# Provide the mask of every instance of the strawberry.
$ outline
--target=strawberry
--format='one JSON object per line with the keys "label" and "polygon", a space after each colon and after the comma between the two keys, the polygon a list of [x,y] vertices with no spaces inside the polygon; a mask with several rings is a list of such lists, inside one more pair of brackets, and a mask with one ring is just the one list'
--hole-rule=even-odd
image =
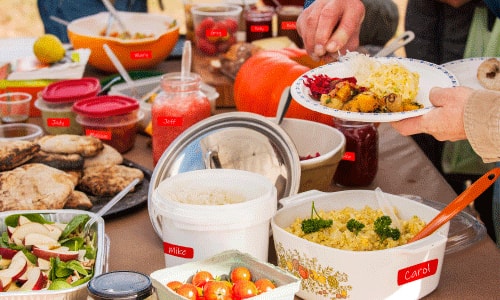
{"label": "strawberry", "polygon": [[196,46],[197,46],[199,50],[208,55],[213,56],[217,54],[217,46],[206,39],[204,38],[199,38],[198,37]]}

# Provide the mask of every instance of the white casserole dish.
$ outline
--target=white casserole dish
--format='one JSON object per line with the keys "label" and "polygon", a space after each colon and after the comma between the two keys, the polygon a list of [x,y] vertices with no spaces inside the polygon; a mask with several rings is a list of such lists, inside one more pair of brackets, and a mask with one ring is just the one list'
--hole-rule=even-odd
{"label": "white casserole dish", "polygon": [[[87,299],[87,285],[83,284],[69,289],[59,290],[22,291],[16,292],[0,292],[0,299],[19,300],[76,300]],[[92,218],[95,214],[91,212],[80,210],[63,209],[59,210],[22,210],[16,211],[0,212],[0,232],[5,232],[7,229],[4,221],[6,217],[16,214],[42,214],[48,220],[56,222],[68,223],[75,215],[87,214]],[[109,241],[105,234],[104,225],[104,219],[98,217],[91,230],[95,231],[97,235],[97,255],[95,263],[95,268],[94,277],[108,271],[107,267],[109,252]]]}
{"label": "white casserole dish", "polygon": [[[412,243],[390,249],[374,251],[350,251],[337,249],[320,245],[295,236],[284,229],[294,222],[296,218],[310,218],[312,201],[318,211],[322,210],[327,211],[349,207],[360,209],[368,205],[374,208],[378,208],[375,192],[366,190],[347,191],[328,193],[313,191],[306,192],[280,200],[283,206],[271,220],[272,230],[279,266],[302,278],[301,288],[297,295],[307,300],[344,298],[353,299],[419,299],[432,292],[438,285],[442,266],[449,227],[448,223],[428,237]],[[438,214],[439,210],[397,195],[386,194],[388,201],[397,208],[401,219],[408,219],[415,214],[427,223]]]}

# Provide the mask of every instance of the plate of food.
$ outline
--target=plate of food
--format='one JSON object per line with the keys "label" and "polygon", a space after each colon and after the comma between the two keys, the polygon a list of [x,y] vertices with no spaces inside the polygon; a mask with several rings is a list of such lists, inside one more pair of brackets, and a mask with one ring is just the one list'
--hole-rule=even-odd
{"label": "plate of food", "polygon": [[470,58],[460,59],[442,64],[443,67],[455,74],[460,85],[470,87],[476,89],[483,89],[500,90],[500,61],[498,58],[482,57],[474,57]]}
{"label": "plate of food", "polygon": [[397,57],[370,57],[364,54],[348,53],[342,61],[330,63],[308,71],[293,82],[291,89],[292,97],[300,104],[306,108],[338,118],[351,121],[368,122],[391,122],[425,114],[433,108],[428,98],[429,92],[432,87],[452,87],[458,85],[458,81],[453,73],[444,67],[428,62],[416,59]]}

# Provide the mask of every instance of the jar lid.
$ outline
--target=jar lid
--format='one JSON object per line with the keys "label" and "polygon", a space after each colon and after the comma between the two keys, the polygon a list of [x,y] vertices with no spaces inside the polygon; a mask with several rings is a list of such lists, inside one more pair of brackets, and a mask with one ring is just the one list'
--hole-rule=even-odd
{"label": "jar lid", "polygon": [[[301,173],[300,159],[293,142],[284,129],[270,119],[258,114],[246,112],[229,112],[212,116],[193,125],[176,138],[164,152],[155,166],[150,183],[148,195],[148,208],[153,209],[152,199],[154,191],[162,181],[169,177],[182,173],[196,170],[221,168],[245,170],[263,175],[273,182],[277,190],[277,200],[296,194],[299,189]],[[158,236],[162,236],[161,228],[153,216],[157,215],[150,212],[151,221]]]}
{"label": "jar lid", "polygon": [[90,295],[97,299],[144,299],[152,295],[153,288],[151,280],[148,276],[138,272],[128,271],[115,271],[113,272],[105,273],[93,278],[88,284],[87,288]]}
{"label": "jar lid", "polygon": [[138,101],[133,98],[128,97],[119,95],[107,95],[103,96],[98,96],[90,98],[84,99],[78,101],[73,104],[73,111],[79,114],[90,117],[107,117],[126,114],[138,109],[139,109],[139,105]]}
{"label": "jar lid", "polygon": [[52,83],[46,86],[42,92],[42,97],[44,101],[49,102],[65,103],[72,102],[82,99],[92,97],[97,95],[101,88],[99,80],[97,78],[89,77],[85,77],[87,78],[68,80],[64,80]]}

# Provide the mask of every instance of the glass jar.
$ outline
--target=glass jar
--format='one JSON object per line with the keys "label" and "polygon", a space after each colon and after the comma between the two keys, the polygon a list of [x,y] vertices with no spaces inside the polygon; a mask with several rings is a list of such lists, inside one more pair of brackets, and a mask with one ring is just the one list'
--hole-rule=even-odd
{"label": "glass jar", "polygon": [[292,41],[300,48],[304,47],[302,39],[298,33],[296,27],[296,23],[298,16],[303,12],[303,6],[283,5],[277,8],[277,19],[278,23],[277,34],[279,36],[286,36]]}
{"label": "glass jar", "polygon": [[138,272],[128,271],[115,271],[113,272],[105,273],[95,277],[87,284],[89,299],[98,300],[107,300],[111,299],[128,300],[154,300],[158,299],[151,280],[148,276]]}
{"label": "glass jar", "polygon": [[257,6],[249,9],[245,10],[246,36],[246,41],[250,42],[261,39],[268,38],[272,38],[273,34],[272,22],[274,14],[274,8],[270,6]]}
{"label": "glass jar", "polygon": [[374,123],[357,122],[335,119],[334,123],[334,127],[341,131],[344,135],[346,139],[345,153],[337,168],[334,178],[335,183],[342,186],[367,186],[372,183],[376,175],[378,168],[378,132]]}
{"label": "glass jar", "polygon": [[155,166],[162,154],[175,139],[188,128],[194,124],[206,118],[211,116],[211,109],[209,101],[206,95],[200,90],[201,84],[201,77],[195,73],[190,73],[182,79],[180,72],[175,73],[169,73],[162,76],[161,81],[162,92],[159,93],[155,99],[152,106],[152,137],[153,159]]}

